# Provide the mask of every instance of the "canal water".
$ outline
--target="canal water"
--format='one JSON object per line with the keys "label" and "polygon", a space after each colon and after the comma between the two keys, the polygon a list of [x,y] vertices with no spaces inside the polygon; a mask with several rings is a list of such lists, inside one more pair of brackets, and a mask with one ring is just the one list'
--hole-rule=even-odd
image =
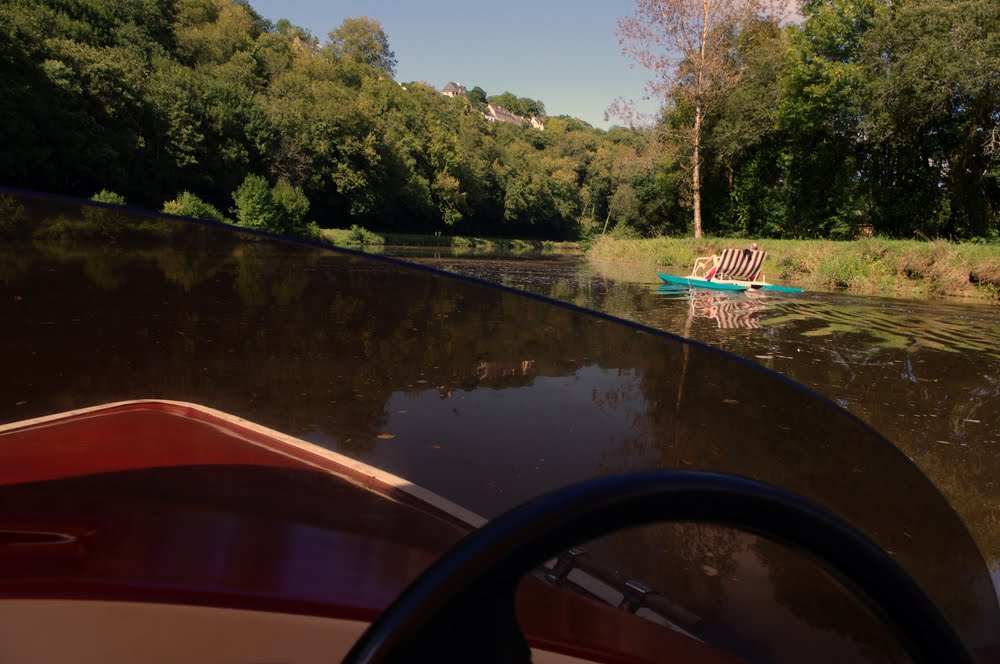
{"label": "canal water", "polygon": [[[1000,420],[993,408],[1000,382],[1000,325],[993,307],[856,298],[838,294],[724,296],[662,290],[648,270],[588,264],[578,258],[504,259],[408,254],[409,261],[510,287],[485,288],[399,264],[241,233],[236,230],[67,203],[0,198],[0,424],[128,399],[167,399],[207,405],[360,459],[488,517],[554,488],[619,472],[691,469],[738,475],[785,488],[840,514],[894,556],[916,578],[973,646],[993,646],[999,621],[994,591],[980,551],[995,575],[1000,558],[996,477],[1000,464]],[[703,637],[751,661],[899,661],[897,647],[831,576],[798,554],[768,540],[710,525],[675,524],[585,543],[588,560],[619,588],[636,579],[703,620]],[[703,347],[524,296],[518,290],[546,296],[698,341]],[[895,443],[891,448],[860,422],[779,377],[789,377],[835,401]],[[968,527],[970,535],[922,473],[937,485]],[[750,361],[737,362],[711,349],[722,348]]]}
{"label": "canal water", "polygon": [[893,299],[824,292],[793,294],[698,292],[662,287],[653,269],[639,266],[589,262],[579,257],[547,258],[468,258],[443,255],[415,256],[411,252],[405,259],[448,271],[497,283],[597,310],[727,350],[782,374],[822,394],[861,418],[899,447],[937,485],[972,530],[998,581],[1000,572],[1000,306],[979,303]]}

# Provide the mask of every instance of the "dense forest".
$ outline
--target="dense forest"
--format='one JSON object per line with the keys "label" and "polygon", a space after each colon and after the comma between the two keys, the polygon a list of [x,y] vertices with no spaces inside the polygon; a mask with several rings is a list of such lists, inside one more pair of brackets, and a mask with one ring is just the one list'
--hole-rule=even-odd
{"label": "dense forest", "polygon": [[[666,92],[664,110],[653,121],[603,131],[574,118],[545,116],[544,102],[477,88],[450,98],[425,83],[395,81],[396,58],[378,20],[349,18],[322,40],[283,20],[271,25],[245,0],[0,0],[0,184],[88,197],[102,190],[108,199],[286,232],[303,232],[310,221],[322,227],[361,226],[376,230],[570,238],[607,232],[622,236],[687,234],[691,226],[690,162],[684,146],[693,111],[682,95]],[[725,56],[725,65],[741,75],[714,100],[703,127],[701,181],[704,227],[707,233],[767,237],[850,237],[862,230],[895,237],[997,238],[1000,233],[1000,4],[993,0],[806,0],[799,24],[760,20],[743,27]],[[544,115],[544,130],[485,119],[487,102],[526,115]]]}

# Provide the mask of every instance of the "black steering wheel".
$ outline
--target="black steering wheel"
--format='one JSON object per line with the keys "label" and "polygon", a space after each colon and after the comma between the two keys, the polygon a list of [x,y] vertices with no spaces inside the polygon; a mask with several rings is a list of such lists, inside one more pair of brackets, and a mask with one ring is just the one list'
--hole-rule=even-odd
{"label": "black steering wheel", "polygon": [[946,619],[910,576],[882,550],[841,519],[787,491],[749,479],[710,473],[679,471],[652,471],[612,476],[587,481],[551,492],[509,511],[469,535],[424,572],[369,627],[345,658],[349,664],[413,661],[529,662],[531,654],[515,618],[514,593],[520,577],[572,545],[629,527],[667,521],[712,523],[742,529],[811,553],[878,615],[916,662],[972,662],[969,652]]}

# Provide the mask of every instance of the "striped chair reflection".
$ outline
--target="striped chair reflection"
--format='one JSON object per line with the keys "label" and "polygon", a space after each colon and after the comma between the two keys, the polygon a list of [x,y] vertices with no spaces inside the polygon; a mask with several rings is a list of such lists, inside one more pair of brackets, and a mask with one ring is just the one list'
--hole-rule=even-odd
{"label": "striped chair reflection", "polygon": [[702,299],[694,298],[689,302],[694,316],[715,320],[720,329],[758,329],[762,327],[757,315],[761,308],[759,304],[743,298],[732,298],[718,299],[714,297],[709,297]]}

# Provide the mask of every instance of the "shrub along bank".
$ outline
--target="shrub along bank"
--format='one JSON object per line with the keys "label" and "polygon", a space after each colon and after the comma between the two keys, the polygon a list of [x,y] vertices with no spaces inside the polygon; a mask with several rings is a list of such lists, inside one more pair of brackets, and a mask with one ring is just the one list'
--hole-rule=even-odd
{"label": "shrub along bank", "polygon": [[[798,286],[810,290],[841,290],[862,294],[901,297],[956,297],[1000,301],[1000,244],[956,243],[943,240],[926,241],[867,238],[851,241],[809,240],[769,240],[761,242],[761,248],[769,252],[763,272],[770,283]],[[715,254],[728,247],[744,247],[750,243],[745,239],[705,238],[697,240],[690,238],[619,239],[602,236],[586,251],[588,260],[645,263],[654,269],[680,275],[688,274],[696,257]]]}
{"label": "shrub along bank", "polygon": [[348,247],[365,247],[367,251],[374,247],[385,246],[408,247],[447,248],[459,252],[546,253],[573,252],[579,250],[579,243],[531,239],[489,238],[448,235],[389,233],[376,233],[353,224],[350,229],[322,229],[320,233],[321,239],[335,246]]}

